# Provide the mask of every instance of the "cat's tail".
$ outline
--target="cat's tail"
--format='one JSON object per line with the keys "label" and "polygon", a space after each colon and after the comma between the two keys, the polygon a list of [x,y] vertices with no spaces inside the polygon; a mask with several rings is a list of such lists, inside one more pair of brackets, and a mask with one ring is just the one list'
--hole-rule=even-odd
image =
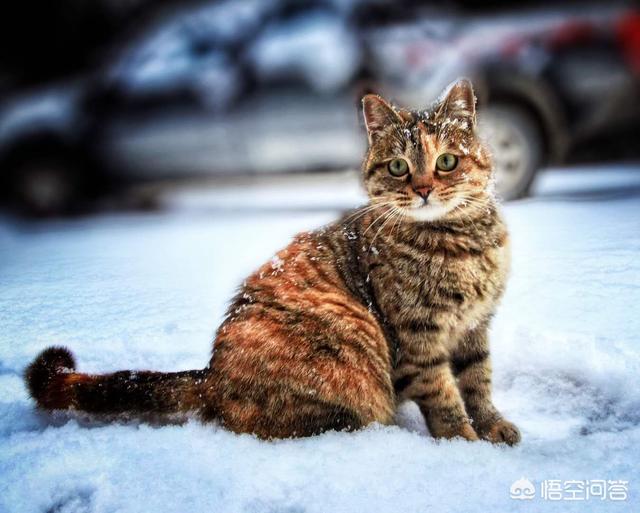
{"label": "cat's tail", "polygon": [[109,374],[93,375],[75,372],[75,361],[70,351],[62,347],[51,347],[41,352],[25,371],[25,378],[29,392],[40,407],[48,410],[69,409],[96,414],[124,414],[128,416],[185,414],[200,410],[202,407],[205,370],[168,373],[141,371],[121,371]]}

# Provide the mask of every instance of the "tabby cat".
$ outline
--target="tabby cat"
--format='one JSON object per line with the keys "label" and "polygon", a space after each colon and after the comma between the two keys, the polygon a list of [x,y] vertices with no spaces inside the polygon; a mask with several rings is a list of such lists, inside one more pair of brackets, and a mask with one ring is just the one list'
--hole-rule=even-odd
{"label": "tabby cat", "polygon": [[397,109],[375,94],[362,98],[369,146],[363,166],[363,179],[371,203],[316,231],[301,234],[244,282],[216,336],[212,357],[206,369],[172,373],[124,371],[99,376],[76,372],[73,356],[65,348],[53,347],[43,351],[25,371],[28,388],[39,407],[49,410],[66,409],[98,414],[144,418],[149,415],[163,419],[191,414],[204,421],[214,421],[235,432],[273,438],[310,436],[329,430],[356,430],[374,422],[392,424],[397,405],[406,399],[417,402],[432,436],[515,444],[521,439],[517,428],[503,417],[492,404],[488,338],[488,326],[504,288],[509,265],[508,236],[492,194],[492,166],[488,152],[476,135],[475,97],[470,82],[460,79],[430,109],[418,112]]}

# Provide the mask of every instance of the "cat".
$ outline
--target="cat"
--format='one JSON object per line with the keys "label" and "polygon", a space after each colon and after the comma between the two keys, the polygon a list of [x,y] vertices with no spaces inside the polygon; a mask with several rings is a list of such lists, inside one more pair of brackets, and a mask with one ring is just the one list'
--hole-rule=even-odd
{"label": "cat", "polygon": [[328,430],[357,430],[371,423],[392,424],[398,403],[410,399],[417,403],[433,438],[481,439],[512,445],[520,441],[519,429],[501,415],[492,403],[488,335],[489,324],[504,289],[509,266],[508,234],[492,193],[492,166],[489,153],[476,133],[476,99],[470,81],[458,80],[427,110],[416,112],[395,108],[378,95],[366,95],[362,102],[369,147],[361,171],[370,203],[320,230],[297,235],[290,244],[248,278],[241,287],[216,335],[211,359],[206,369],[171,373],[131,370],[96,376],[78,372],[70,351],[56,346],[43,351],[24,372],[28,388],[39,407],[49,410],[65,409],[104,415],[172,417],[191,414],[204,422],[213,421],[236,433],[251,433],[263,439],[312,436]]}

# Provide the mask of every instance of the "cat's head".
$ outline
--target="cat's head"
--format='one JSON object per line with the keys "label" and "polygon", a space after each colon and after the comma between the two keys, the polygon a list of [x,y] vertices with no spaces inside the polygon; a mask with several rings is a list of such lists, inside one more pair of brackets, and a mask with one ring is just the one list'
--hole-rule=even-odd
{"label": "cat's head", "polygon": [[468,216],[470,210],[483,205],[491,195],[491,164],[488,152],[476,135],[475,97],[471,83],[467,80],[460,80],[450,86],[441,99],[425,111],[413,112],[394,108],[378,95],[368,95],[363,98],[364,117],[369,141],[369,148],[363,167],[365,185],[372,203],[396,209],[406,220],[425,221]]}

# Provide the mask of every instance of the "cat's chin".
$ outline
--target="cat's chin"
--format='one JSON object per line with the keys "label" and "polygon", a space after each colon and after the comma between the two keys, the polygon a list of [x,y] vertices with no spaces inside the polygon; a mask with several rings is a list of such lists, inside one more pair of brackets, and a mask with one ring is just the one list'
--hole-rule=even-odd
{"label": "cat's chin", "polygon": [[418,207],[410,208],[406,209],[407,217],[413,221],[420,222],[431,222],[439,220],[448,215],[451,209],[446,206],[439,204],[436,205],[432,204],[428,204]]}

